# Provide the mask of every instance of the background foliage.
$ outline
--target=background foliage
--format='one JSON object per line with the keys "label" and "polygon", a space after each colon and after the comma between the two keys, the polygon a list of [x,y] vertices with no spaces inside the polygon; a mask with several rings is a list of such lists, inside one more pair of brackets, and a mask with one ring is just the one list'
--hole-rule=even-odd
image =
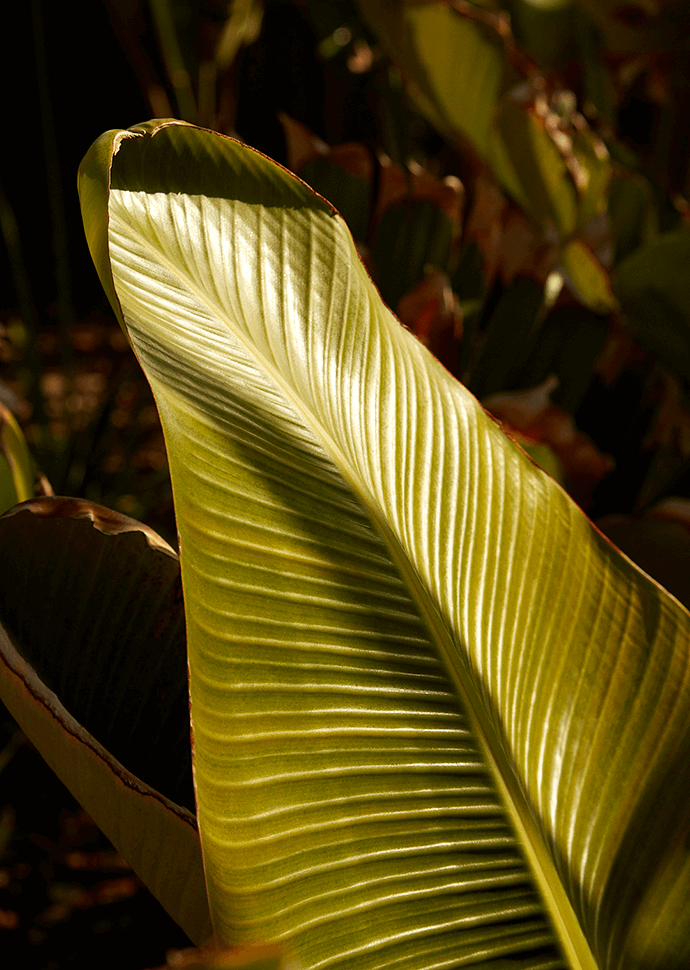
{"label": "background foliage", "polygon": [[[37,1],[7,13],[15,55],[3,64],[9,150],[0,159],[0,209],[7,283],[0,297],[0,395],[21,423],[40,466],[56,493],[87,497],[146,521],[174,541],[175,528],[163,440],[149,390],[103,297],[85,246],[73,186],[79,160],[101,130],[170,115],[233,134],[298,172],[342,211],[383,296],[400,317],[618,542],[652,571],[654,554],[668,572],[658,577],[683,598],[680,563],[688,556],[684,501],[690,497],[690,274],[688,115],[690,12],[682,2],[527,2],[421,5],[363,2],[174,2],[170,0],[113,0],[57,6]],[[56,956],[76,911],[95,912],[96,902],[74,903],[74,871],[57,871],[83,834],[68,796],[52,790],[47,836],[38,836],[35,789],[20,796],[19,776],[44,772],[6,715],[1,762],[4,806],[0,824],[0,908],[8,934],[40,966],[81,966],[85,953]],[[49,895],[22,910],[18,903],[39,867]],[[121,932],[124,914],[100,919]],[[26,848],[38,844],[52,862],[41,861]],[[92,935],[98,916],[75,936]],[[141,967],[163,958],[159,955],[142,957]]]}

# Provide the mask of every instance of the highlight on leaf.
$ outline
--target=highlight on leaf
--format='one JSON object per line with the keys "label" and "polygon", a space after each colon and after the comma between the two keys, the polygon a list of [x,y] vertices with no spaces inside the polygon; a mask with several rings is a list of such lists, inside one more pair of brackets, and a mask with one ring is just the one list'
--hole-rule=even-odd
{"label": "highlight on leaf", "polygon": [[154,391],[166,434],[181,542],[190,670],[197,806],[214,932],[229,942],[286,941],[305,967],[449,966],[483,961],[491,967],[683,966],[690,952],[682,918],[690,871],[677,851],[690,827],[690,815],[676,795],[689,780],[681,752],[690,732],[687,613],[612,548],[557,486],[516,449],[478,404],[390,314],[370,282],[343,221],[302,183],[253,150],[213,133],[170,121],[105,135],[83,162],[81,180],[85,219],[95,261]]}

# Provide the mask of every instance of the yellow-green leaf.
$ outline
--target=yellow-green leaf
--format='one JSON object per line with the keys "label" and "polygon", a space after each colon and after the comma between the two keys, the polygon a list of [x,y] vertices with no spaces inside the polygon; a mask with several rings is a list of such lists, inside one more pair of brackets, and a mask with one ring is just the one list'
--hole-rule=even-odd
{"label": "yellow-green leaf", "polygon": [[609,313],[617,307],[618,303],[611,287],[609,274],[590,249],[581,240],[572,240],[561,250],[560,266],[572,288],[583,304],[595,312],[601,314]]}
{"label": "yellow-green leaf", "polygon": [[[563,154],[547,130],[543,119],[527,104],[522,103],[511,93],[503,98],[495,119],[495,133],[491,142],[492,152],[488,160],[494,166],[497,176],[504,186],[542,228],[553,227],[563,239],[571,235],[576,226],[578,214],[578,195]],[[513,180],[519,185],[518,195],[514,195]],[[509,159],[510,167],[505,164]]]}
{"label": "yellow-green leaf", "polygon": [[556,485],[513,445],[473,399],[386,310],[361,263],[345,224],[320,197],[258,153],[223,136],[182,125],[152,123],[124,138],[99,177],[109,187],[106,249],[125,326],[154,390],[166,434],[176,506],[187,619],[199,821],[213,926],[227,942],[287,941],[304,967],[373,968],[484,966],[488,969],[685,967],[690,959],[690,862],[683,848],[690,829],[688,742],[690,738],[690,615],[616,552]]}
{"label": "yellow-green leaf", "polygon": [[4,404],[0,403],[0,514],[17,503],[33,498],[36,475],[36,467],[25,438],[16,420],[11,412]]}
{"label": "yellow-green leaf", "polygon": [[359,0],[363,15],[379,36],[380,41],[412,82],[411,93],[418,106],[441,132],[466,139],[481,156],[485,156],[495,108],[502,87],[504,74],[504,58],[501,38],[496,29],[460,13],[449,5],[414,1],[395,5],[381,0]]}

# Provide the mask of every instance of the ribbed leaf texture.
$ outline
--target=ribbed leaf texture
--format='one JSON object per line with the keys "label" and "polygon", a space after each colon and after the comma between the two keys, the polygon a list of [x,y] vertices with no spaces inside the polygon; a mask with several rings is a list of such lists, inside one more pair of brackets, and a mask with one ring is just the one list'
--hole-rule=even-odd
{"label": "ribbed leaf texture", "polygon": [[688,613],[611,548],[554,482],[538,470],[384,306],[362,266],[343,221],[303,184],[255,151],[218,135],[173,122],[153,123],[100,139],[81,166],[82,203],[92,251],[157,398],[169,451],[179,531],[188,635],[198,813],[215,932],[228,941],[287,941],[304,966],[360,970],[478,966],[499,970],[595,966],[580,925],[601,967],[684,967],[690,961],[688,835],[690,831]]}

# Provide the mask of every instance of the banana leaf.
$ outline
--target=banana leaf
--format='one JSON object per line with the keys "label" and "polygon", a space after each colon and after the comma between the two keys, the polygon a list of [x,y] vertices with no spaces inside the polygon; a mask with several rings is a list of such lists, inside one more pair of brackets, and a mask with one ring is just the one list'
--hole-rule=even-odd
{"label": "banana leaf", "polygon": [[345,224],[327,202],[261,154],[224,136],[169,119],[103,135],[81,163],[80,190],[86,232],[99,274],[153,388],[164,426],[176,505],[187,628],[197,807],[210,909],[216,936],[229,943],[276,942],[286,945],[304,967],[373,968],[682,968],[690,963],[690,665],[690,614],[611,546],[558,486],[511,443],[475,400],[388,311],[365,272]]}

